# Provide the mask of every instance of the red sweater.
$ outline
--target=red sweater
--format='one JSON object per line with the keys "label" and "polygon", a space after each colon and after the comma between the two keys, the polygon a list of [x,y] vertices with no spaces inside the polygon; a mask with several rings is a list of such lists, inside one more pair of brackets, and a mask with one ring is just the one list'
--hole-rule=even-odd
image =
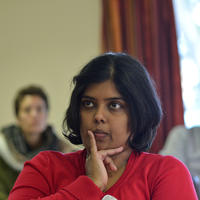
{"label": "red sweater", "polygon": [[119,200],[197,200],[197,198],[190,175],[186,167],[179,161],[173,157],[169,156],[163,156],[154,154],[144,153],[138,154],[132,153],[130,157],[124,173],[116,183],[105,193],[100,190],[85,174],[85,161],[86,151],[80,151],[68,154],[64,154],[57,152],[47,151],[40,153],[30,161],[26,162],[24,168],[18,178],[12,190],[8,199],[11,200],[87,200],[100,200],[106,195],[111,195]]}

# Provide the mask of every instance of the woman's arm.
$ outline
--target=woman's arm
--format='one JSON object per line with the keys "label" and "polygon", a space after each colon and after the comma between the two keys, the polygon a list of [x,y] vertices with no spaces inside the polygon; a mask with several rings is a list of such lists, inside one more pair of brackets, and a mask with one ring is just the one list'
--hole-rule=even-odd
{"label": "woman's arm", "polygon": [[[20,174],[9,196],[8,200],[78,200],[76,199],[83,200],[87,199],[90,200],[96,200],[101,198],[103,194],[99,188],[93,183],[91,179],[86,176],[73,177],[75,176],[73,175],[70,176],[71,172],[70,164],[68,167],[65,163],[57,164],[58,162],[55,158],[51,156],[49,152],[42,152],[29,162],[26,162],[24,168]],[[54,171],[58,171],[55,174]]]}
{"label": "woman's arm", "polygon": [[27,186],[22,188],[17,188],[13,190],[10,194],[8,199],[11,200],[78,200],[86,200],[84,199],[93,200],[100,200],[103,195],[99,189],[94,187],[95,186],[90,179],[85,176],[80,177],[76,179],[73,183],[67,186],[63,186],[63,188],[60,188],[56,193],[52,194],[45,194],[45,192],[41,190],[40,186],[42,185],[38,184],[38,187],[33,187],[35,188]]}

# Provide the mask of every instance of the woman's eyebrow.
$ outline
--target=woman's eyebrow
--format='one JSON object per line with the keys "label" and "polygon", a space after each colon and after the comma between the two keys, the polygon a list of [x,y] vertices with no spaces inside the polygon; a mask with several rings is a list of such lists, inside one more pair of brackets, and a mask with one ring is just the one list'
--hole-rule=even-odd
{"label": "woman's eyebrow", "polygon": [[113,101],[111,100],[115,101],[113,100],[117,101],[115,100],[120,100],[124,101],[125,100],[121,97],[108,97],[110,98],[105,98],[105,100]]}
{"label": "woman's eyebrow", "polygon": [[[121,97],[110,97],[103,99],[107,101],[111,101],[116,100],[114,101],[119,100],[120,100],[124,101],[125,100]],[[84,95],[83,97],[82,95],[82,100],[83,98],[88,99],[95,100],[95,98],[90,96]]]}
{"label": "woman's eyebrow", "polygon": [[81,99],[85,98],[86,99],[96,100],[94,99],[96,98],[89,96],[85,95],[81,97]]}

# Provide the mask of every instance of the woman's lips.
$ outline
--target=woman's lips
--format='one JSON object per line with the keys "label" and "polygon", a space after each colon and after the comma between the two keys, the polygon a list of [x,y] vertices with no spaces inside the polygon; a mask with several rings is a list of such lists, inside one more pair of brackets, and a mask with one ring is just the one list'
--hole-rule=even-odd
{"label": "woman's lips", "polygon": [[93,132],[96,139],[102,139],[108,136],[108,133],[101,130],[97,130],[93,131]]}

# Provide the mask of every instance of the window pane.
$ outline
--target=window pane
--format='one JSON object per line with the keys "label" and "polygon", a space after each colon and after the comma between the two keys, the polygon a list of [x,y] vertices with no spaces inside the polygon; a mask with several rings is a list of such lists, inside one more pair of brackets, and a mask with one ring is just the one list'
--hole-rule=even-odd
{"label": "window pane", "polygon": [[184,106],[184,116],[185,124],[188,128],[193,126],[200,125],[200,0],[174,0],[173,2],[174,6],[176,22],[178,42],[178,46],[180,58],[181,74],[182,86],[182,90]]}

